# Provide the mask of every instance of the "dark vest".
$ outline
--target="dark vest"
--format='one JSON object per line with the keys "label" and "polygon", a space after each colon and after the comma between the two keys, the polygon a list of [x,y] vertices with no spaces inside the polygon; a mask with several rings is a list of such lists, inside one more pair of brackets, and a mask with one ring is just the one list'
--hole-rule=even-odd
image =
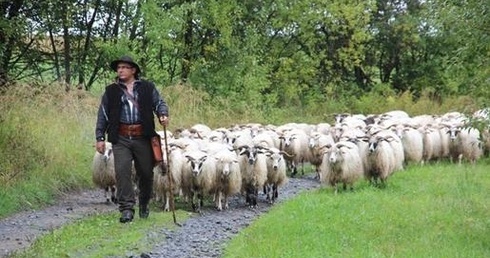
{"label": "dark vest", "polygon": [[[153,84],[145,80],[141,80],[137,88],[138,96],[137,100],[141,117],[144,135],[148,139],[156,135],[153,111],[153,103],[152,96],[154,88]],[[119,84],[114,83],[106,87],[106,93],[108,98],[109,106],[108,115],[109,123],[107,131],[108,133],[108,141],[114,144],[118,142],[118,134],[120,114],[122,103],[121,99],[124,92]]]}

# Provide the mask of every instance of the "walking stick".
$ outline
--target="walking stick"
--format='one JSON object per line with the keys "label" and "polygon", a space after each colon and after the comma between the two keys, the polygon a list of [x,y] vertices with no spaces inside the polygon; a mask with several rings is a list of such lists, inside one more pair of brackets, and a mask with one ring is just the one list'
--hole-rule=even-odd
{"label": "walking stick", "polygon": [[174,224],[175,224],[179,226],[181,225],[177,223],[176,219],[174,202],[174,198],[172,184],[173,180],[172,175],[170,170],[169,161],[169,153],[167,137],[167,129],[165,124],[163,125],[164,137],[164,142],[166,155],[167,159],[166,163],[167,169],[166,167],[169,184],[170,192],[170,208],[172,212]]}

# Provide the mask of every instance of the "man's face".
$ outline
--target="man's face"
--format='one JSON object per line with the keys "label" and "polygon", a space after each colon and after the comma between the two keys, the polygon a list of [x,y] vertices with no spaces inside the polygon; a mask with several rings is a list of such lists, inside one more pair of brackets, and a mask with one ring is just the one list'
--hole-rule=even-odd
{"label": "man's face", "polygon": [[122,62],[117,65],[117,71],[118,77],[122,80],[126,80],[135,78],[134,77],[136,72],[136,68],[127,63]]}

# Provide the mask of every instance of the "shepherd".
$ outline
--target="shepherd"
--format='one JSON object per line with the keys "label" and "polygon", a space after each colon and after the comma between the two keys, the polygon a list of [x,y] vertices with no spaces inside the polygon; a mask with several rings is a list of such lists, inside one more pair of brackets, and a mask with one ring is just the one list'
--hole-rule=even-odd
{"label": "shepherd", "polygon": [[96,151],[103,153],[105,149],[106,134],[107,142],[112,142],[115,166],[118,207],[121,213],[120,222],[125,223],[131,222],[134,217],[136,200],[132,176],[132,167],[133,161],[138,180],[139,196],[138,194],[139,217],[144,219],[149,217],[149,202],[152,194],[153,180],[153,169],[156,164],[151,143],[151,138],[157,136],[154,119],[156,115],[160,124],[166,127],[169,122],[169,115],[168,106],[157,90],[154,83],[140,78],[141,70],[138,64],[129,56],[125,55],[111,62],[109,67],[117,73],[116,81],[105,88],[98,111],[95,131],[96,141]]}

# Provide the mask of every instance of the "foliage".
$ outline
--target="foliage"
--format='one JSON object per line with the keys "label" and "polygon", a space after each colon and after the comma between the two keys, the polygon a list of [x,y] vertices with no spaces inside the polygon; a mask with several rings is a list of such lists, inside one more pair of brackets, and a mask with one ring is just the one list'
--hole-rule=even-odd
{"label": "foliage", "polygon": [[313,192],[302,193],[295,199],[277,206],[244,230],[227,246],[224,257],[389,257],[393,256],[412,257],[428,256],[433,257],[487,257],[490,253],[488,246],[490,239],[488,232],[490,212],[487,207],[490,195],[486,186],[490,183],[489,164],[487,159],[474,166],[467,165],[461,166],[444,163],[422,166],[413,166],[392,176],[384,189],[375,188],[363,181],[356,184],[355,191],[334,195],[333,189],[325,187]]}
{"label": "foliage", "polygon": [[488,104],[488,92],[490,68],[489,32],[490,14],[485,1],[409,1],[385,0],[355,1],[234,1],[208,1],[196,0],[184,1],[140,0],[134,1],[81,0],[39,1],[13,1],[2,3],[0,19],[0,87],[9,88],[5,81],[44,82],[58,81],[65,83],[66,91],[76,87],[91,90],[99,88],[114,77],[108,66],[109,62],[123,54],[131,54],[142,68],[144,76],[162,85],[171,85],[182,82],[207,93],[212,98],[234,97],[240,106],[251,106],[266,109],[294,106],[306,109],[314,103],[331,101],[348,102],[352,96],[359,97],[381,87],[387,87],[399,94],[410,91],[416,98],[430,90],[432,99],[439,100],[459,95],[469,95],[476,98],[478,105]]}

